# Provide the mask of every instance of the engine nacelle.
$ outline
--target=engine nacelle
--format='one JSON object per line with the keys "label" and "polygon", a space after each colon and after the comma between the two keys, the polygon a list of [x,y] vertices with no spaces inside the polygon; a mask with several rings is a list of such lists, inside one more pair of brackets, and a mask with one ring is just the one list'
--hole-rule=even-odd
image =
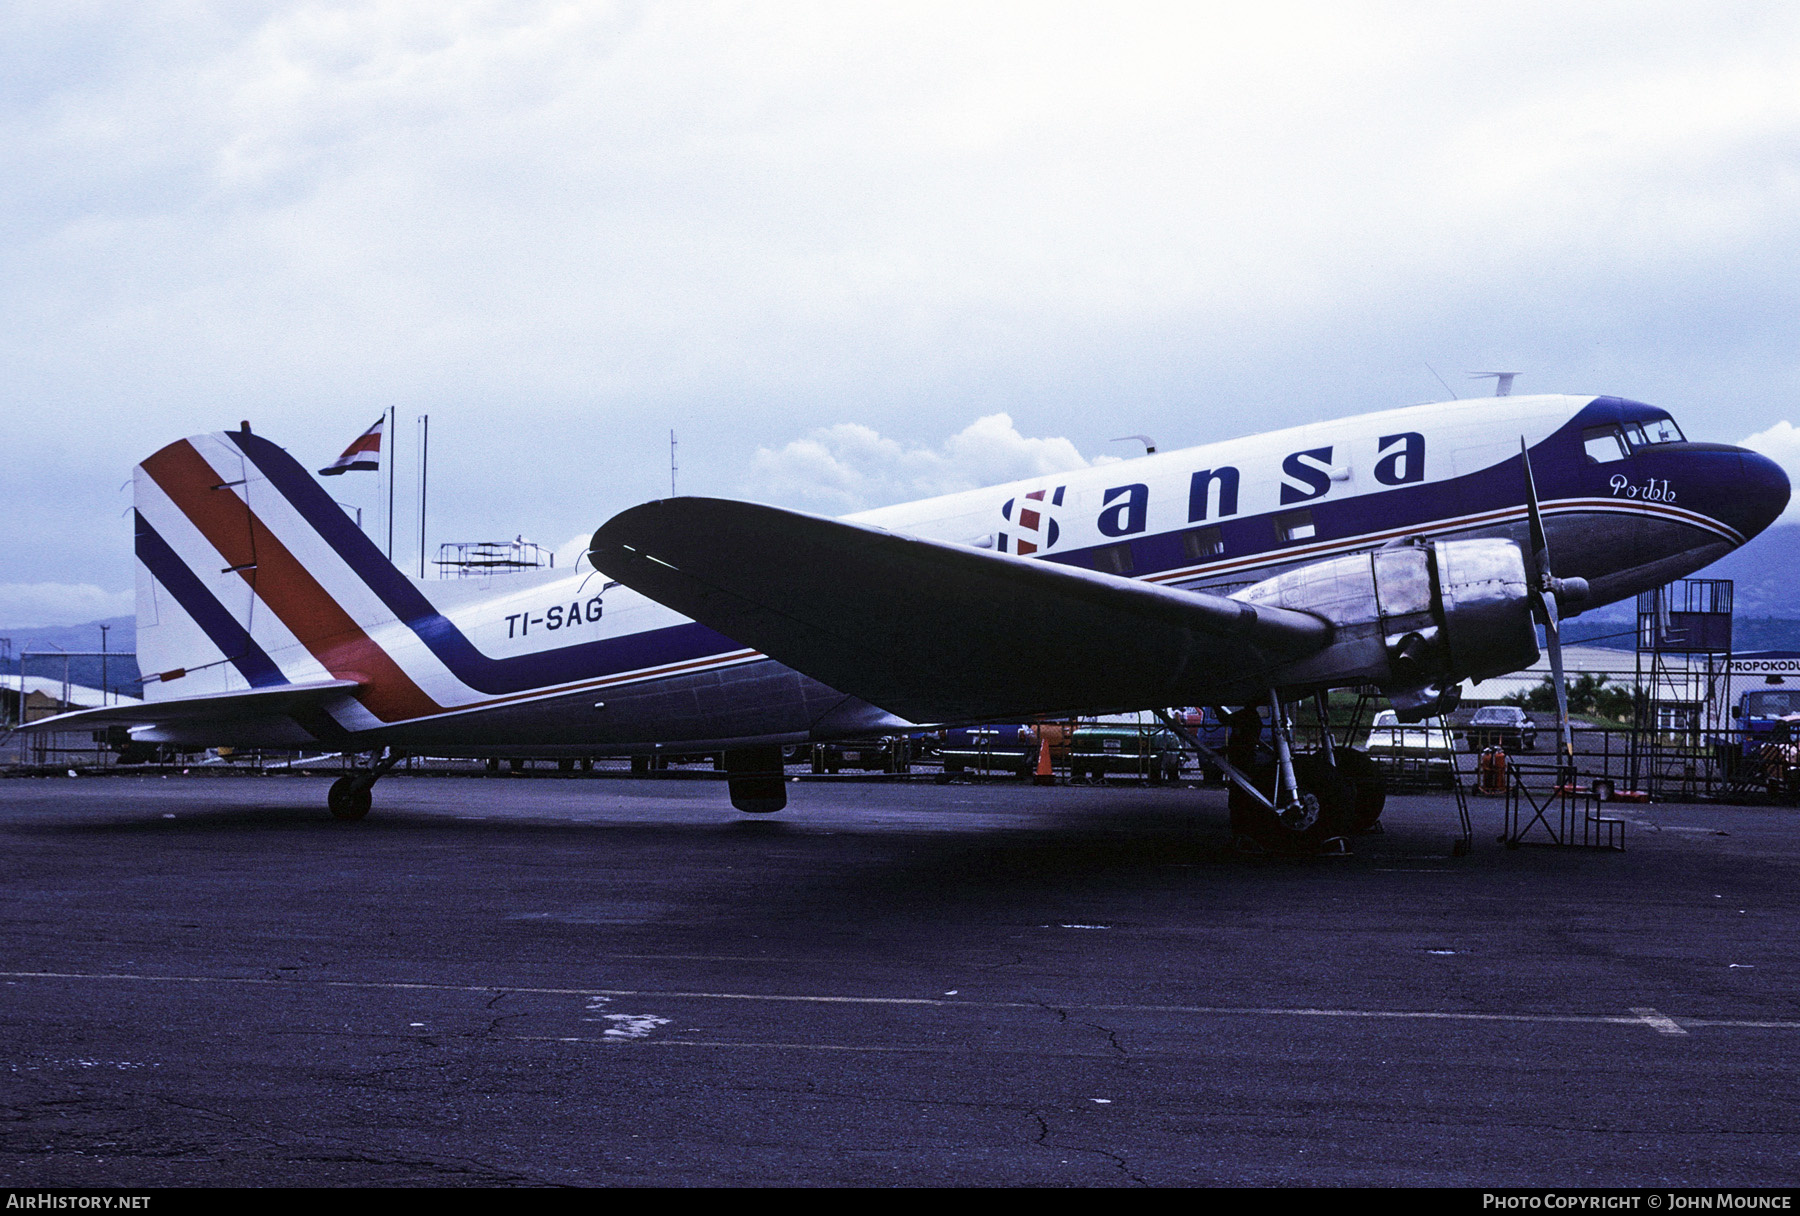
{"label": "engine nacelle", "polygon": [[1483,679],[1527,668],[1539,655],[1524,556],[1516,543],[1501,538],[1411,543],[1308,564],[1239,591],[1233,599],[1307,612],[1325,619],[1334,626],[1333,642],[1323,650],[1280,669],[1273,682],[1280,686],[1331,687],[1367,683],[1381,685],[1402,720],[1415,720],[1453,707],[1456,687],[1464,679]]}

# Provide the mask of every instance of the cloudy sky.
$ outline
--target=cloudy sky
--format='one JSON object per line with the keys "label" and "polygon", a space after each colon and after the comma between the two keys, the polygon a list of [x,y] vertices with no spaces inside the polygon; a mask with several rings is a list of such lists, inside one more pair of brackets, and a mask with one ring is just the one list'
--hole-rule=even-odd
{"label": "cloudy sky", "polygon": [[[1126,453],[1111,437],[1146,432],[1166,448],[1377,408],[1472,392],[1468,369],[1522,368],[1518,391],[1609,392],[1667,405],[1696,437],[1757,441],[1800,469],[1800,6],[1779,3],[1405,4],[692,3],[14,3],[0,9],[0,393],[7,440],[0,466],[0,624],[67,623],[129,608],[128,469],[165,441],[243,420],[321,465],[390,405],[400,412],[402,498],[412,481],[414,417],[431,414],[432,541],[520,534],[557,545],[669,487],[669,430],[678,432],[681,489],[841,511]],[[373,476],[336,482],[342,496],[374,505]]]}

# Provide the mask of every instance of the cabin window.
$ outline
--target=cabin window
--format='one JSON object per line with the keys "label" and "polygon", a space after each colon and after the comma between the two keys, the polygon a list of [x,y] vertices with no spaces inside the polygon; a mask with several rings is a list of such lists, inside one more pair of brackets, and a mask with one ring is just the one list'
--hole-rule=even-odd
{"label": "cabin window", "polygon": [[1587,428],[1583,433],[1583,445],[1589,460],[1595,463],[1606,463],[1624,459],[1628,454],[1623,439],[1616,427]]}
{"label": "cabin window", "polygon": [[1302,510],[1275,516],[1274,522],[1278,539],[1285,544],[1312,539],[1317,535],[1311,510]]}
{"label": "cabin window", "polygon": [[1184,555],[1188,561],[1200,561],[1219,556],[1224,552],[1221,530],[1216,527],[1186,531],[1182,536]]}
{"label": "cabin window", "polygon": [[1101,572],[1118,575],[1126,575],[1133,572],[1134,566],[1130,544],[1117,544],[1094,549],[1093,556],[1095,569]]}

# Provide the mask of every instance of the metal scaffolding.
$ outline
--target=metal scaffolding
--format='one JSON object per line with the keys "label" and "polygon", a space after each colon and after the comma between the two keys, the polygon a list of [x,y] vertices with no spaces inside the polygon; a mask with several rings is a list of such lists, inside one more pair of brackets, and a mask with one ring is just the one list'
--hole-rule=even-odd
{"label": "metal scaffolding", "polygon": [[555,555],[552,550],[521,538],[510,541],[449,542],[441,544],[435,561],[440,579],[481,577],[554,567]]}
{"label": "metal scaffolding", "polygon": [[1637,603],[1635,745],[1631,777],[1639,787],[1693,797],[1709,777],[1708,741],[1731,733],[1729,697],[1732,648],[1733,582],[1727,579],[1685,579],[1640,594]]}

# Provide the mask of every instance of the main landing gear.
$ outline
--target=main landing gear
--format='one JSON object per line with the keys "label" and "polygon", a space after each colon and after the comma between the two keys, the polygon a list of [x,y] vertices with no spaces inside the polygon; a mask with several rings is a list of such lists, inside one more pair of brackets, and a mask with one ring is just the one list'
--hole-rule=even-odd
{"label": "main landing gear", "polygon": [[[1278,698],[1271,692],[1269,705],[1272,736],[1268,754],[1262,752],[1263,719],[1258,707],[1248,706],[1233,714],[1218,714],[1232,731],[1223,757],[1164,714],[1163,721],[1201,754],[1221,769],[1232,786],[1228,793],[1232,832],[1241,849],[1293,855],[1348,850],[1347,836],[1376,830],[1386,797],[1385,779],[1365,753],[1334,746],[1328,727],[1321,730],[1321,750],[1310,753],[1294,752],[1291,725]],[[1320,724],[1328,724],[1323,693],[1319,696]]]}
{"label": "main landing gear", "polygon": [[766,814],[781,811],[786,806],[787,796],[783,752],[778,744],[724,751],[724,766],[728,776],[728,788],[732,805],[740,811],[753,814]]}
{"label": "main landing gear", "polygon": [[402,754],[387,748],[373,756],[367,767],[338,779],[330,787],[327,798],[328,809],[334,818],[346,821],[360,820],[366,816],[372,805],[372,786],[402,758]]}

